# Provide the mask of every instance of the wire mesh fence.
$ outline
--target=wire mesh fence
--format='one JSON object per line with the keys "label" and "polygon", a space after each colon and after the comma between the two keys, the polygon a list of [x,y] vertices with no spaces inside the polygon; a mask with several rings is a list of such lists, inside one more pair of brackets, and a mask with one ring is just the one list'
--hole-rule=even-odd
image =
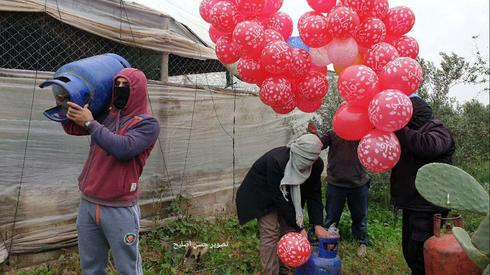
{"label": "wire mesh fence", "polygon": [[[130,46],[92,34],[62,22],[44,13],[37,12],[0,12],[0,68],[47,71],[55,71],[64,64],[83,58],[111,52],[122,56],[134,67],[143,70],[150,80],[161,80],[161,74],[163,53],[156,51]],[[185,84],[223,88],[231,88],[252,91],[256,90],[256,86],[244,83],[228,73],[226,68],[219,61],[210,59],[206,60],[200,60],[169,54],[168,68],[169,82]]]}

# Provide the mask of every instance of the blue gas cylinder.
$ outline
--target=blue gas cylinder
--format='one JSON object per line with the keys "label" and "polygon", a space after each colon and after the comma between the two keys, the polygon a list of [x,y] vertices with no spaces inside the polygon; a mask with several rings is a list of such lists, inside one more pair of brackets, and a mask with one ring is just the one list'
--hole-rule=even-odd
{"label": "blue gas cylinder", "polygon": [[56,107],[47,110],[43,113],[47,118],[59,122],[66,120],[67,102],[71,101],[83,107],[85,104],[89,104],[89,108],[94,116],[106,110],[111,100],[113,81],[114,76],[125,68],[129,68],[130,64],[123,58],[115,54],[109,53],[83,59],[66,64],[59,68],[52,79],[42,82],[40,88],[51,86],[56,102]]}
{"label": "blue gas cylinder", "polygon": [[317,243],[312,241],[312,246],[313,246],[311,255],[307,262],[303,265],[297,268],[296,269],[296,275],[332,275],[341,274],[341,258],[337,255],[338,249],[339,240],[340,238],[338,234],[336,235],[331,235],[331,237],[323,239],[319,239]]}

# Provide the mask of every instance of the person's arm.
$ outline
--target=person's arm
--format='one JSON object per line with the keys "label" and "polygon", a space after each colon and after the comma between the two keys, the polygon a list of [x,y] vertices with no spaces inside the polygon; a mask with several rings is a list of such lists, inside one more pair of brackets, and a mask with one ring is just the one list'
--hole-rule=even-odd
{"label": "person's arm", "polygon": [[399,139],[404,139],[404,143],[408,146],[415,156],[424,159],[430,159],[441,155],[447,152],[451,148],[452,144],[452,138],[451,134],[447,128],[443,127],[439,127],[431,129],[427,132],[423,132],[419,130],[413,130],[407,127],[405,127],[396,133]]}
{"label": "person's arm", "polygon": [[330,146],[331,140],[331,130],[326,132],[321,138],[320,135],[319,135],[317,127],[314,123],[310,122],[311,123],[308,123],[307,131],[310,133],[318,136],[322,142],[323,146],[322,145],[322,150],[323,150]]}
{"label": "person's arm", "polygon": [[272,187],[272,199],[276,208],[277,214],[284,222],[287,225],[297,231],[303,229],[299,227],[296,222],[296,216],[294,206],[288,189],[287,202],[280,189],[279,184],[283,176],[283,172],[275,160],[271,158],[267,164],[267,177],[268,185]]}
{"label": "person's arm", "polygon": [[130,129],[123,135],[114,133],[107,128],[95,121],[90,124],[89,131],[94,142],[104,149],[105,151],[119,160],[128,160],[133,158],[143,152],[156,142],[160,131],[158,120],[152,117],[143,120]]}
{"label": "person's arm", "polygon": [[62,122],[61,123],[61,124],[65,132],[66,133],[70,135],[81,136],[85,135],[89,135],[89,133],[87,129],[85,127],[77,125],[76,123],[68,119]]}

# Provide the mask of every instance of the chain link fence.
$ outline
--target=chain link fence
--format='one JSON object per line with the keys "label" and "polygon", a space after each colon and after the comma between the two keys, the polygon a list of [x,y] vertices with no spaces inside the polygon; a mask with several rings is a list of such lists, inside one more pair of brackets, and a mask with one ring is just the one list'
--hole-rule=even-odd
{"label": "chain link fence", "polygon": [[[64,64],[83,58],[111,52],[122,56],[134,67],[143,70],[150,80],[159,80],[161,76],[161,69],[163,53],[156,51],[125,45],[84,31],[64,23],[44,13],[22,12],[0,12],[0,68],[30,70],[55,71]],[[174,83],[223,88],[229,88],[252,91],[256,90],[256,86],[244,83],[229,74],[224,66],[218,60],[200,60],[169,54],[169,81]]]}

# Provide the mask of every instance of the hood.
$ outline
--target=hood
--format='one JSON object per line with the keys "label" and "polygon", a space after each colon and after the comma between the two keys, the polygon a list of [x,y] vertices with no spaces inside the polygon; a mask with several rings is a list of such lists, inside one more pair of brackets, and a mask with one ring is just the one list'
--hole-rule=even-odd
{"label": "hood", "polygon": [[413,114],[411,119],[407,125],[410,129],[417,130],[428,122],[434,118],[434,116],[431,108],[422,98],[418,97],[410,97],[411,103],[412,101],[413,110]]}
{"label": "hood", "polygon": [[[132,68],[126,68],[122,70],[114,77],[113,82],[119,77],[123,77],[128,81],[129,87],[129,97],[126,105],[121,111],[121,116],[125,117],[130,116],[134,116],[142,114],[149,114],[147,96],[148,98],[147,83],[147,79],[144,73],[138,69]],[[116,109],[111,102],[112,111],[115,111]],[[114,99],[114,87],[112,93],[112,102]]]}

